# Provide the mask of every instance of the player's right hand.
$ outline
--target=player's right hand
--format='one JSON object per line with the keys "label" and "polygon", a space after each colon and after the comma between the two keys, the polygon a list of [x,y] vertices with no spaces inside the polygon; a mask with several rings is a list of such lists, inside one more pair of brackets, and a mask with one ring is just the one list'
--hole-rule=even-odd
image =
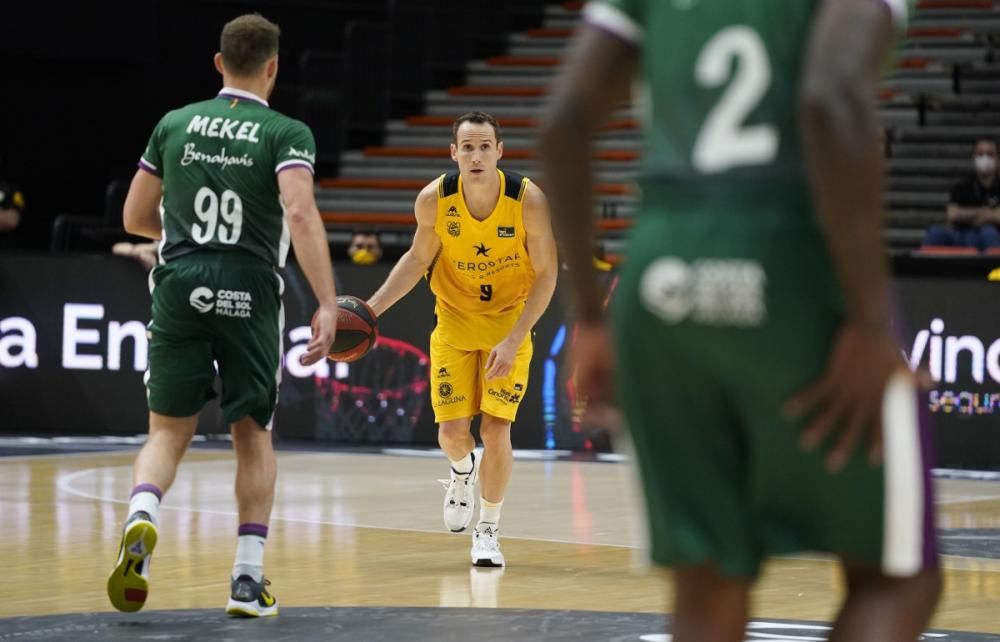
{"label": "player's right hand", "polygon": [[586,399],[589,406],[610,405],[614,400],[615,359],[610,333],[606,324],[602,322],[582,322],[577,326],[572,348],[575,371],[575,385],[581,398]]}
{"label": "player's right hand", "polygon": [[899,347],[887,330],[876,330],[848,323],[841,328],[836,337],[824,371],[820,378],[788,401],[784,409],[786,416],[793,420],[808,416],[809,420],[800,435],[800,444],[805,451],[816,450],[832,433],[837,432],[826,459],[827,468],[832,472],[839,471],[846,465],[862,435],[867,433],[869,438],[869,461],[874,465],[882,460],[882,411],[884,394],[890,378],[900,375],[914,379],[902,357]]}
{"label": "player's right hand", "polygon": [[300,364],[307,366],[315,363],[326,357],[329,352],[334,340],[336,331],[337,309],[336,305],[330,306],[320,306],[316,311],[311,321],[312,335],[304,353],[300,357]]}

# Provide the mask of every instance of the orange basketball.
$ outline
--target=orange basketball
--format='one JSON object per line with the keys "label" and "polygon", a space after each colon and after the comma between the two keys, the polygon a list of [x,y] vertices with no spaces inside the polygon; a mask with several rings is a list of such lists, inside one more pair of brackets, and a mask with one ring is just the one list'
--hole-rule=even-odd
{"label": "orange basketball", "polygon": [[376,315],[366,302],[354,296],[344,295],[337,297],[338,308],[336,333],[334,342],[328,354],[329,360],[344,362],[353,362],[366,355],[375,344],[378,336]]}

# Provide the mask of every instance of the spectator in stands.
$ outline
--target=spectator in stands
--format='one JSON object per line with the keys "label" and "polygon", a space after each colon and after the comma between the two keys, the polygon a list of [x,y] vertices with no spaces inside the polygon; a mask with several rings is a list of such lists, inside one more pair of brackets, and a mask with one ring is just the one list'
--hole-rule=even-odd
{"label": "spectator in stands", "polygon": [[383,253],[381,242],[376,232],[372,229],[363,229],[355,231],[348,249],[348,255],[354,263],[361,265],[368,265],[376,263],[381,257]]}
{"label": "spectator in stands", "polygon": [[0,249],[16,249],[19,245],[19,238],[18,229],[21,223],[25,205],[24,197],[17,187],[0,175]]}
{"label": "spectator in stands", "polygon": [[973,160],[975,173],[952,186],[947,207],[947,221],[945,225],[935,225],[928,230],[924,242],[924,246],[958,246],[975,247],[981,250],[990,247],[1000,247],[1000,183],[997,172],[997,142],[991,138],[981,137],[975,141]]}

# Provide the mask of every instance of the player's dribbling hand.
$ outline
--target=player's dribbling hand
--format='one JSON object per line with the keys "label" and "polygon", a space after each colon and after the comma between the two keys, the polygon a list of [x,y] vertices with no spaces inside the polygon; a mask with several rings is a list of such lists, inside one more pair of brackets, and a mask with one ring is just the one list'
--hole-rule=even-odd
{"label": "player's dribbling hand", "polygon": [[314,364],[327,356],[334,341],[336,329],[337,309],[335,304],[334,306],[320,306],[315,313],[311,321],[312,335],[305,352],[301,356],[299,360],[301,364],[306,366]]}
{"label": "player's dribbling hand", "polygon": [[507,337],[492,349],[486,361],[486,365],[485,380],[508,376],[511,372],[520,342],[515,342],[511,337]]}
{"label": "player's dribbling hand", "polygon": [[867,431],[869,438],[869,460],[874,466],[882,460],[882,410],[884,394],[889,380],[898,374],[913,379],[896,342],[886,331],[878,331],[849,324],[842,327],[835,339],[825,370],[819,379],[787,402],[784,409],[786,416],[793,421],[807,415],[810,419],[800,436],[800,446],[807,451],[815,450],[834,430],[838,433],[826,459],[827,468],[832,472],[840,471],[847,463],[859,438]]}

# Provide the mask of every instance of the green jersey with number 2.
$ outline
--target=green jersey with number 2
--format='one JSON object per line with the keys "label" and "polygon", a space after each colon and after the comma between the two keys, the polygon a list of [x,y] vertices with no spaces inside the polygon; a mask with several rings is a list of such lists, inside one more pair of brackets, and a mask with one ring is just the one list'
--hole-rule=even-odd
{"label": "green jersey with number 2", "polygon": [[[726,172],[728,178],[805,180],[796,119],[796,103],[799,80],[811,20],[820,2],[813,0],[608,0],[588,4],[585,14],[588,22],[641,47],[642,76],[648,84],[637,102],[648,105],[643,180],[678,183],[694,189],[707,189],[698,179],[709,179]],[[883,0],[900,26],[906,21],[906,0]]]}

